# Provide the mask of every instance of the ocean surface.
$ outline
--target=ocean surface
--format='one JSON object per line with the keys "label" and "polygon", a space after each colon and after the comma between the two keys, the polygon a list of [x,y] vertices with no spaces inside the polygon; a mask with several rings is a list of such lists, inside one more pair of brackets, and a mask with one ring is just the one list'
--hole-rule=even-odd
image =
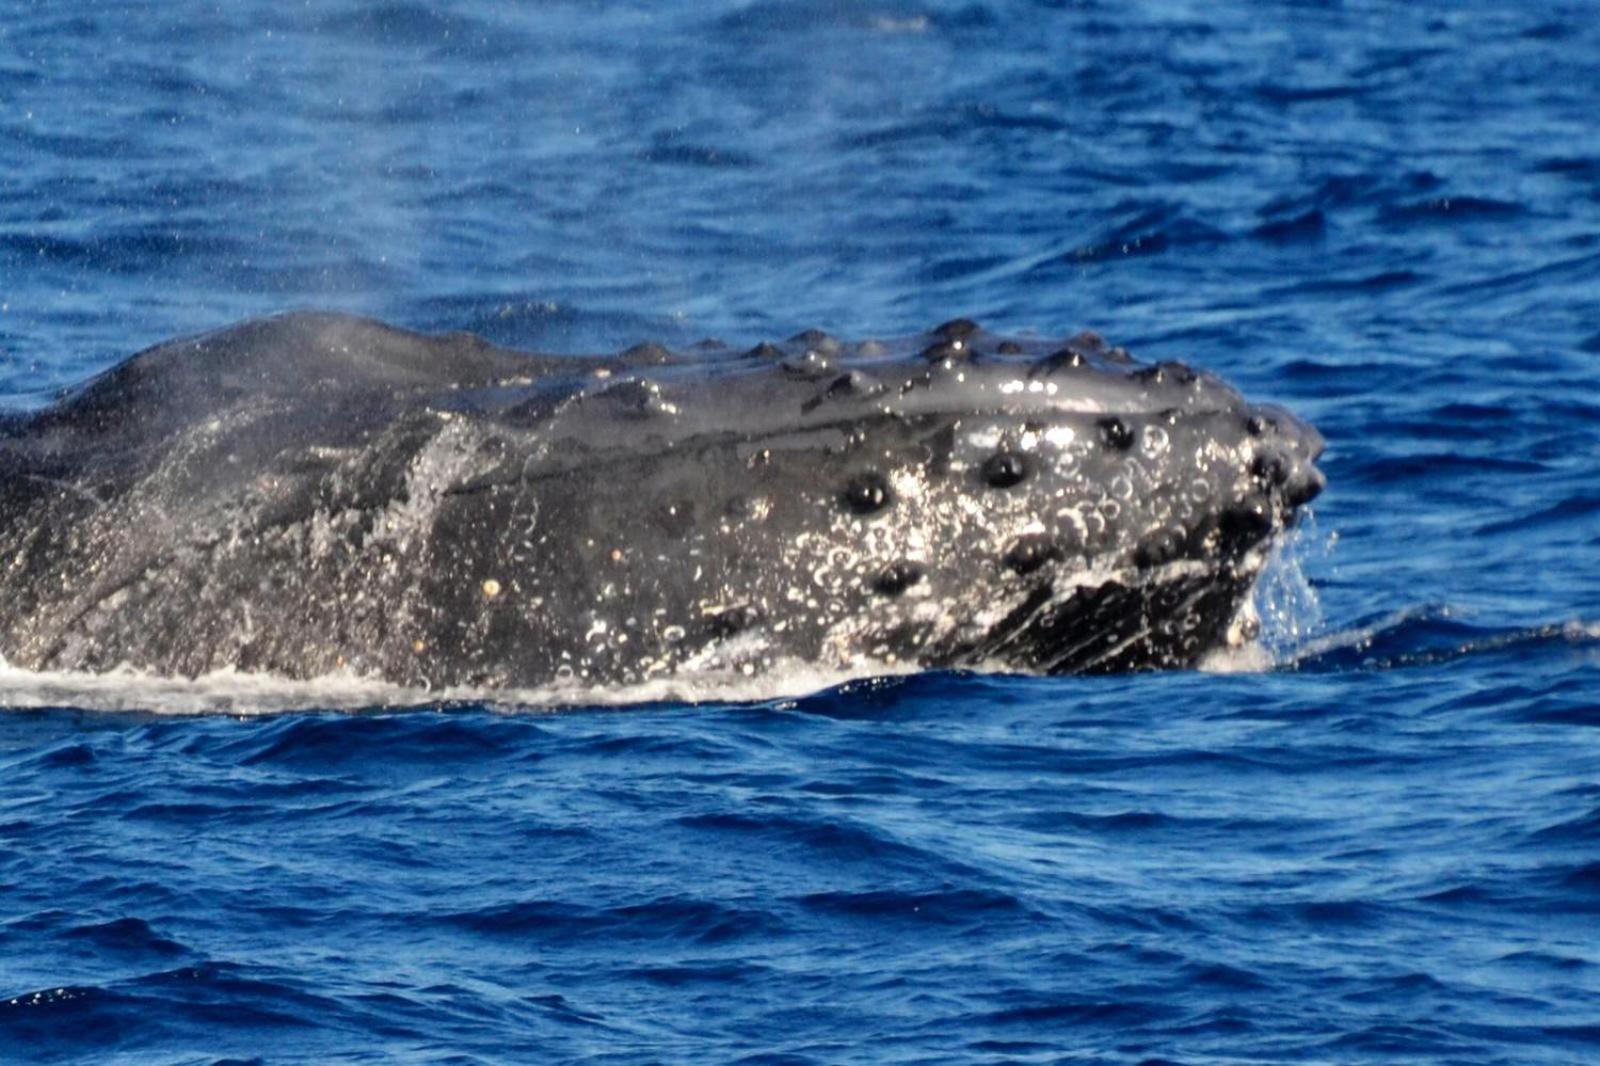
{"label": "ocean surface", "polygon": [[1262,586],[1263,648],[1206,672],[1052,679],[940,674],[858,681],[805,696],[542,709],[465,703],[367,707],[362,687],[0,674],[0,1063],[651,1063],[1591,1063],[1600,1051],[1600,5],[1578,2],[910,0],[694,2],[0,3],[0,407],[26,408],[147,345],[263,312],[318,306],[547,350],[784,337],[814,325],[847,336],[908,334],[961,314],[1005,332],[1098,330],[1146,359],[1185,359],[1312,419],[1326,435],[1328,487]]}

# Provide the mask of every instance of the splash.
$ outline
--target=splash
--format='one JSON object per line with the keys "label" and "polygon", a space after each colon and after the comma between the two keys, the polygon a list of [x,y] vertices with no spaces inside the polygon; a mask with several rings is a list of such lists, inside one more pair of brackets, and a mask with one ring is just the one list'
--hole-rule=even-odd
{"label": "splash", "polygon": [[1254,604],[1260,620],[1259,644],[1275,665],[1293,659],[1298,650],[1324,632],[1326,625],[1320,598],[1308,573],[1325,566],[1339,540],[1336,531],[1323,535],[1318,530],[1314,512],[1307,507],[1293,529],[1286,532],[1274,545],[1271,557],[1256,586]]}
{"label": "splash", "polygon": [[1323,535],[1318,531],[1314,512],[1306,507],[1295,526],[1278,537],[1255,586],[1251,600],[1242,607],[1234,625],[1242,636],[1254,631],[1256,636],[1214,650],[1199,663],[1200,670],[1211,673],[1260,673],[1292,665],[1326,638],[1326,622],[1320,598],[1308,572],[1324,568],[1339,540],[1336,531]]}

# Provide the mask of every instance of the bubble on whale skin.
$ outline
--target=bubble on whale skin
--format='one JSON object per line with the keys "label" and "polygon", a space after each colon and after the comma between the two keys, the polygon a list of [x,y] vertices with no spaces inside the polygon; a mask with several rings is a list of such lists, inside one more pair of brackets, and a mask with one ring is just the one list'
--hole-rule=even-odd
{"label": "bubble on whale skin", "polygon": [[1325,476],[1315,469],[1307,469],[1297,472],[1283,488],[1283,500],[1289,508],[1299,508],[1310,502],[1319,496],[1325,486]]}
{"label": "bubble on whale skin", "polygon": [[886,390],[882,382],[859,370],[850,370],[832,379],[814,396],[801,404],[802,413],[809,413],[828,402],[852,399],[867,399],[882,393]]}
{"label": "bubble on whale skin", "polygon": [[1264,450],[1256,455],[1250,465],[1250,475],[1270,486],[1280,486],[1287,482],[1290,475],[1291,464],[1285,455],[1275,450]]}
{"label": "bubble on whale skin", "polygon": [[786,375],[801,380],[820,380],[836,373],[835,363],[828,354],[814,348],[809,348],[802,353],[783,358],[779,365]]}
{"label": "bubble on whale skin", "polygon": [[787,355],[783,350],[770,342],[762,342],[757,344],[743,353],[743,358],[751,360],[758,360],[766,362],[779,362]]}
{"label": "bubble on whale skin", "polygon": [[952,370],[970,361],[972,357],[972,351],[961,340],[939,341],[919,352],[919,357],[932,367],[947,370]]}
{"label": "bubble on whale skin", "polygon": [[1063,552],[1053,537],[1040,533],[1028,533],[1018,538],[1005,553],[1004,560],[1007,567],[1016,574],[1026,576],[1041,570],[1046,564],[1058,561],[1063,558]]}
{"label": "bubble on whale skin", "polygon": [[889,484],[882,475],[875,472],[866,472],[855,477],[848,483],[842,495],[845,505],[852,513],[862,516],[875,514],[885,509],[891,503],[893,494]]}
{"label": "bubble on whale skin", "polygon": [[1000,452],[990,457],[983,465],[982,475],[986,483],[991,487],[1003,489],[1014,487],[1026,479],[1031,469],[1025,457],[1014,452]]}
{"label": "bubble on whale skin", "polygon": [[1099,419],[1096,424],[1102,443],[1108,448],[1118,451],[1127,451],[1132,447],[1135,438],[1133,432],[1122,419],[1115,417]]}
{"label": "bubble on whale skin", "polygon": [[1082,351],[1072,347],[1064,347],[1046,356],[1036,367],[1036,371],[1048,373],[1063,369],[1072,369],[1086,367],[1089,361]]}
{"label": "bubble on whale skin", "polygon": [[1198,379],[1198,373],[1186,364],[1178,361],[1166,361],[1132,371],[1129,377],[1146,384],[1170,384],[1180,386],[1187,386],[1195,383]]}
{"label": "bubble on whale skin", "polygon": [[1270,499],[1263,494],[1255,493],[1245,497],[1224,511],[1218,518],[1218,527],[1223,539],[1222,546],[1225,551],[1237,552],[1251,547],[1271,532],[1275,524],[1274,512]]}
{"label": "bubble on whale skin", "polygon": [[876,578],[873,585],[875,591],[889,597],[896,597],[921,581],[924,575],[924,569],[917,562],[901,561],[892,564],[884,569]]}
{"label": "bubble on whale skin", "polygon": [[1146,457],[1154,459],[1164,455],[1170,445],[1170,438],[1168,432],[1159,425],[1146,425],[1143,432],[1143,453]]}
{"label": "bubble on whale skin", "polygon": [[1155,531],[1147,536],[1136,548],[1134,557],[1135,565],[1141,569],[1150,569],[1175,560],[1181,555],[1183,547],[1183,537],[1181,531],[1163,528]]}
{"label": "bubble on whale skin", "polygon": [[931,334],[947,340],[963,340],[980,331],[981,327],[975,321],[965,318],[958,318],[943,323],[932,330]]}
{"label": "bubble on whale skin", "polygon": [[825,356],[831,356],[839,354],[843,347],[840,341],[824,331],[816,328],[811,328],[796,334],[788,339],[791,344],[800,345]]}
{"label": "bubble on whale skin", "polygon": [[658,366],[672,363],[675,358],[671,351],[657,342],[642,342],[624,350],[618,354],[615,360],[629,366]]}

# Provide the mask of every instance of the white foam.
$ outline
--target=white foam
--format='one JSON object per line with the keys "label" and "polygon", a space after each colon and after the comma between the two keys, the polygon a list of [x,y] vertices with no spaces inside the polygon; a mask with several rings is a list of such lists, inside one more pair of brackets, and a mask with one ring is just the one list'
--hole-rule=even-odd
{"label": "white foam", "polygon": [[1270,672],[1278,663],[1270,652],[1258,641],[1252,641],[1236,647],[1226,647],[1215,649],[1203,656],[1198,665],[1199,671],[1216,674],[1256,674]]}
{"label": "white foam", "polygon": [[746,676],[739,671],[709,670],[622,686],[598,687],[577,681],[530,688],[494,689],[466,687],[427,690],[339,672],[308,680],[225,669],[191,679],[167,677],[126,667],[99,674],[25,671],[0,663],[0,708],[19,709],[57,707],[179,715],[218,714],[248,716],[314,709],[361,710],[476,702],[503,711],[546,711],[566,707],[615,706],[656,702],[753,702],[802,697],[853,680],[915,672],[911,665],[863,662],[848,670],[825,670],[808,663],[779,660],[766,675]]}

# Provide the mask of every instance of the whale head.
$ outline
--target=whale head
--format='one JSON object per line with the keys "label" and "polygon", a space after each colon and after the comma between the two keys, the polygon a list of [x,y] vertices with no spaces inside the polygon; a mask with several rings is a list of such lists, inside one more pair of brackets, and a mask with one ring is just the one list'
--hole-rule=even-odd
{"label": "whale head", "polygon": [[591,603],[581,624],[596,637],[570,661],[578,677],[679,670],[686,664],[753,672],[793,658],[851,672],[891,667],[958,667],[1056,673],[1189,666],[1210,650],[1249,635],[1240,613],[1272,539],[1322,487],[1317,431],[1280,408],[1251,404],[1218,378],[1176,362],[1145,366],[1090,332],[1062,341],[1001,338],[960,319],[917,337],[847,344],[816,331],[737,353],[713,347],[677,354],[639,348],[577,387],[569,381],[498,416],[504,429],[526,417],[529,434],[480,485],[526,496],[528,479],[560,478],[562,486],[532,493],[567,508],[546,525],[575,565],[556,579],[541,562],[506,569],[535,599]]}
{"label": "whale head", "polygon": [[346,316],[296,313],[150,349],[57,406],[8,427],[0,444],[0,488],[14,504],[0,523],[0,554],[22,560],[0,576],[0,592],[27,609],[0,620],[0,650],[15,664],[100,669],[125,663],[188,675],[225,666],[310,676],[341,667],[402,682],[507,687],[557,683],[620,684],[705,674],[764,675],[796,661],[847,673],[946,667],[1053,673],[1183,667],[1246,635],[1242,611],[1273,538],[1322,487],[1317,431],[1280,408],[1251,404],[1218,378],[1179,363],[1142,364],[1090,333],[1062,341],[997,337],[962,319],[900,341],[845,343],[816,331],[742,351],[710,343],[679,353],[648,344],[606,357],[529,356],[462,335],[429,337]]}

